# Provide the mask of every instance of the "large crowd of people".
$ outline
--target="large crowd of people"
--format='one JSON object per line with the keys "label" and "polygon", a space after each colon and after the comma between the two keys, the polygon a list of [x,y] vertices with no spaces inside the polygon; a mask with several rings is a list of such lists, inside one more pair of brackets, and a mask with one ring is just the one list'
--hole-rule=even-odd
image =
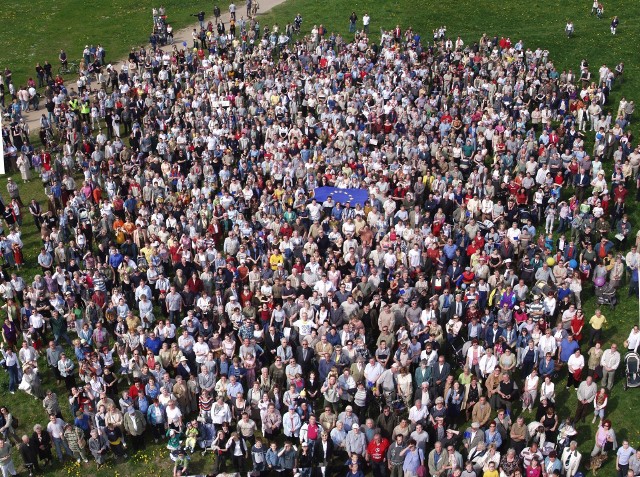
{"label": "large crowd of people", "polygon": [[[352,13],[353,41],[318,26],[305,36],[240,20],[233,33],[209,24],[194,40],[194,48],[134,49],[120,72],[90,52],[75,89],[48,77],[41,135],[47,146],[34,151],[21,124],[21,99],[8,108],[11,124],[2,129],[7,153],[24,180],[41,179],[49,201],[21,201],[19,183],[9,180],[3,209],[7,224],[0,239],[4,263],[2,350],[10,391],[43,401],[42,416],[26,423],[19,406],[0,408],[0,467],[3,477],[15,474],[13,446],[29,468],[71,459],[102,465],[160,441],[171,450],[174,475],[187,475],[191,453],[203,452],[207,471],[262,475],[413,477],[570,477],[610,455],[620,476],[640,476],[640,451],[617,439],[606,405],[612,393],[620,393],[624,354],[640,345],[637,325],[624,343],[612,343],[606,330],[621,287],[636,297],[640,257],[625,203],[636,198],[640,153],[628,128],[634,112],[633,100],[611,105],[608,94],[623,80],[624,67],[594,69],[584,61],[573,70],[557,71],[547,51],[487,35],[469,44],[439,27],[431,40],[398,25],[373,43]],[[35,279],[25,284],[20,224],[33,219],[42,236]],[[318,187],[335,187],[335,197],[354,196],[352,202],[314,198]],[[576,410],[559,410],[556,395],[577,395]],[[587,317],[582,306],[594,293],[602,307]],[[594,437],[592,456],[583,456],[577,445]],[[596,135],[593,148],[586,149],[586,131]]]}

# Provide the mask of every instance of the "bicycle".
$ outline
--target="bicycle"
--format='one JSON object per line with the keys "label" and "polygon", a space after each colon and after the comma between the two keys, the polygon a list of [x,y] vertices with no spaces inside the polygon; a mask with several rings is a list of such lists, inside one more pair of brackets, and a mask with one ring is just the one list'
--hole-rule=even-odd
{"label": "bicycle", "polygon": [[71,62],[69,62],[65,65],[61,65],[58,70],[59,75],[72,74],[77,74],[79,71],[79,67],[77,63]]}

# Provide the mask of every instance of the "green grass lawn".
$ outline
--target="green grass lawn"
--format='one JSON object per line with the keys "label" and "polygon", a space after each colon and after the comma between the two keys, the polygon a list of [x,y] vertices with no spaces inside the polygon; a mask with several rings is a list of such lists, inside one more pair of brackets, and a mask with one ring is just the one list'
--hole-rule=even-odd
{"label": "green grass lawn", "polygon": [[[147,44],[153,27],[152,8],[164,5],[169,21],[175,32],[198,21],[192,15],[202,10],[206,12],[208,19],[213,17],[214,2],[203,0],[194,0],[187,3],[176,0],[157,1],[145,0],[134,2],[126,0],[117,0],[89,2],[82,0],[33,0],[27,5],[21,2],[5,2],[0,10],[0,22],[3,32],[0,38],[0,72],[8,67],[12,70],[14,85],[18,88],[30,77],[35,78],[35,64],[47,60],[53,65],[54,74],[59,68],[58,54],[61,48],[65,50],[70,61],[77,61],[81,59],[84,46],[102,44],[106,51],[108,61],[116,61],[126,56],[131,47]],[[227,11],[229,0],[216,1],[223,13]]]}
{"label": "green grass lawn", "polygon": [[[485,33],[490,36],[509,36],[513,42],[522,39],[527,49],[547,48],[557,68],[578,70],[580,61],[586,57],[594,74],[602,63],[612,66],[623,60],[626,64],[624,85],[615,87],[610,97],[609,108],[616,108],[621,96],[639,101],[636,91],[640,90],[639,65],[636,42],[640,35],[640,4],[627,0],[605,1],[605,15],[601,21],[590,15],[591,2],[587,0],[512,1],[491,3],[466,0],[446,3],[429,0],[327,1],[297,0],[287,2],[259,18],[263,26],[276,22],[283,26],[301,12],[304,18],[303,33],[322,22],[329,31],[340,32],[348,38],[348,17],[354,9],[360,19],[365,11],[371,15],[371,33],[377,41],[379,28],[389,29],[398,24],[403,28],[411,26],[422,35],[423,40],[430,40],[434,28],[445,24],[450,37],[461,36],[468,45]],[[197,0],[187,6],[176,0],[153,3],[147,0],[134,3],[118,0],[88,4],[79,0],[59,0],[52,2],[33,0],[27,9],[20,3],[4,5],[0,13],[4,33],[0,39],[0,70],[7,66],[13,70],[16,87],[32,74],[35,63],[47,59],[56,67],[59,48],[65,48],[71,60],[79,58],[84,45],[102,43],[110,60],[122,57],[133,46],[146,43],[152,25],[151,8],[163,4],[167,10],[170,22],[176,30],[194,22],[191,14],[203,9],[210,15],[214,3]],[[95,464],[58,466],[47,469],[48,474],[80,475],[87,473],[100,476],[126,475],[135,476],[149,474],[166,475],[170,474],[170,463],[163,446],[151,445],[146,452],[96,471]],[[609,402],[608,411],[619,439],[630,439],[632,446],[640,446],[640,429],[638,425],[640,394],[638,390],[622,391],[621,372]],[[603,310],[610,322],[604,332],[607,342],[616,341],[621,348],[631,326],[638,321],[638,298],[626,299],[627,287],[620,291],[621,304],[614,310]],[[20,432],[29,432],[34,422],[44,422],[46,417],[39,402],[22,394],[10,395],[2,394],[2,404],[8,405],[20,418]],[[41,238],[27,215],[22,229],[27,263],[35,263]],[[572,415],[575,409],[575,394],[564,390],[564,379],[557,384],[559,416]],[[595,424],[578,425],[580,448],[585,462],[592,447]],[[23,201],[35,197],[45,204],[41,182],[37,178],[21,187]],[[211,471],[211,455],[203,458],[197,453],[192,462],[193,473]],[[585,314],[589,319],[595,307],[592,289],[584,289],[583,296]],[[609,21],[614,14],[621,18],[617,36],[609,34]],[[640,208],[630,207],[634,235],[640,224]],[[575,24],[575,36],[570,40],[564,36],[564,25],[569,18]],[[610,459],[600,471],[600,475],[614,475],[614,460]],[[38,269],[32,266],[23,273],[29,281]],[[0,372],[0,389],[6,389],[6,375]],[[1,194],[6,197],[5,178],[0,181]],[[63,388],[56,388],[62,402],[65,394]],[[632,191],[628,199],[631,206],[635,196]],[[64,417],[71,417],[63,403]],[[639,130],[634,120],[633,131],[637,135]],[[219,3],[224,12],[227,0]],[[56,385],[45,379],[45,386]],[[21,185],[19,175],[13,177]]]}

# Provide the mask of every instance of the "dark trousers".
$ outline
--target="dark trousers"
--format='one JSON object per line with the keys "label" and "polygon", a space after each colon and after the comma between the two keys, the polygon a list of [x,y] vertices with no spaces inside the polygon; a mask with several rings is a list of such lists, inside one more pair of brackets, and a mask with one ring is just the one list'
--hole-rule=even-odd
{"label": "dark trousers", "polygon": [[246,467],[245,464],[246,460],[244,456],[235,456],[235,454],[232,458],[233,469],[241,473],[245,472]]}
{"label": "dark trousers", "polygon": [[629,467],[628,463],[627,465],[618,464],[619,469],[617,475],[620,477],[626,477],[628,472]]}
{"label": "dark trousers", "polygon": [[581,401],[578,401],[576,411],[574,417],[574,422],[577,424],[580,420],[585,421],[585,417],[590,414],[591,410],[593,407],[592,403],[583,404]]}
{"label": "dark trousers", "polygon": [[382,461],[383,462],[373,462],[372,460],[371,465],[373,476],[374,477],[387,477],[388,473],[388,468],[386,462]]}
{"label": "dark trousers", "polygon": [[130,436],[132,448],[133,451],[144,449],[145,447],[145,438],[144,434],[140,435],[132,435]]}
{"label": "dark trousers", "polygon": [[15,365],[6,367],[9,377],[9,391],[14,392],[17,390],[19,383],[19,371],[17,365]]}
{"label": "dark trousers", "polygon": [[151,426],[152,433],[154,439],[160,439],[165,435],[165,431],[164,424],[160,423],[162,424],[155,424]]}
{"label": "dark trousers", "polygon": [[69,391],[74,387],[76,386],[76,382],[74,377],[72,374],[63,378],[65,382],[65,386],[68,391]]}
{"label": "dark trousers", "polygon": [[574,374],[569,371],[568,370],[567,387],[573,386],[576,390],[578,388],[580,383],[580,379],[575,379]]}

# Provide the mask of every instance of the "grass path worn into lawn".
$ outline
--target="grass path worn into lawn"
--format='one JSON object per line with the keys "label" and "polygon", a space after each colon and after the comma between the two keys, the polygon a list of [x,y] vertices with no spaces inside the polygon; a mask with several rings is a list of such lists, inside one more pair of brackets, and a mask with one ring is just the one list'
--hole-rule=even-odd
{"label": "grass path worn into lawn", "polygon": [[[107,62],[119,71],[128,58],[128,53],[131,47],[147,44],[153,23],[151,5],[147,9],[149,14],[136,13],[135,18],[129,19],[126,10],[119,9],[114,6],[112,10],[107,10],[107,14],[103,15],[103,23],[108,26],[96,31],[111,32],[105,35],[106,40],[100,41],[89,40],[94,36],[87,32],[83,33],[79,32],[77,40],[81,43],[71,43],[69,47],[62,46],[52,52],[53,56],[45,58],[53,65],[53,71],[57,72],[59,65],[58,54],[60,49],[65,49],[71,62],[82,57],[82,51],[85,44],[94,45],[100,42],[107,50]],[[174,44],[180,49],[184,48],[183,41],[188,47],[192,47],[192,28],[200,28],[200,23],[191,16],[201,10],[197,6],[201,7],[206,14],[205,23],[209,21],[215,23],[213,13],[213,3],[197,1],[188,8],[183,7],[170,9],[168,2],[164,3],[169,22],[174,28]],[[15,70],[10,66],[13,72],[14,84],[17,88],[30,77],[35,77],[34,66],[39,61],[42,65],[44,61],[37,54],[32,65],[21,63]],[[123,38],[108,29],[117,24],[126,17],[125,25],[129,22],[136,21],[136,27],[131,28],[137,32],[137,36],[130,38],[125,34]],[[38,130],[40,125],[40,118],[43,111],[43,107],[38,111],[24,112],[23,116],[32,132]],[[221,9],[221,22],[229,23],[230,17],[228,6],[231,0],[225,0],[216,3]],[[265,12],[286,0],[261,0],[260,5],[260,11]],[[77,89],[75,82],[77,78],[72,75],[64,76],[66,87],[71,90]],[[237,2],[236,18],[246,17],[246,11],[244,2]],[[4,58],[5,53],[0,53],[0,75],[4,70],[4,61],[11,61]],[[69,34],[63,45],[69,44],[71,34]],[[172,45],[167,45],[161,48],[167,50],[173,49]],[[0,52],[3,45],[2,37],[0,35]],[[77,2],[77,0],[62,0],[69,3]],[[150,32],[144,37],[145,28]],[[0,22],[4,13],[0,11]],[[136,12],[142,8],[136,6]],[[113,50],[109,49],[113,42]],[[103,38],[100,34],[96,38]],[[175,23],[172,18],[177,18]]]}

